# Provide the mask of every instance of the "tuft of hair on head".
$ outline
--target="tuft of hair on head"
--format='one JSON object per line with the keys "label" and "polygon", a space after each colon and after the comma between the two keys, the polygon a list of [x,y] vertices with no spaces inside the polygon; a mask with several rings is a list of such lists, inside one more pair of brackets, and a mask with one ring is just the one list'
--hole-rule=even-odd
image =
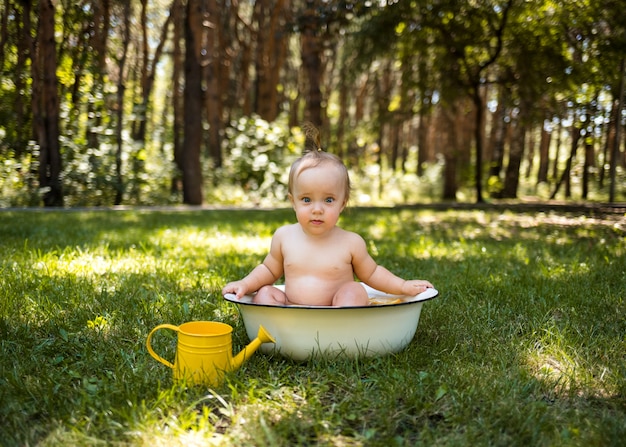
{"label": "tuft of hair on head", "polygon": [[310,122],[306,122],[301,126],[305,136],[305,141],[303,153],[304,154],[311,152],[316,152],[322,150],[320,140],[320,133],[316,126]]}

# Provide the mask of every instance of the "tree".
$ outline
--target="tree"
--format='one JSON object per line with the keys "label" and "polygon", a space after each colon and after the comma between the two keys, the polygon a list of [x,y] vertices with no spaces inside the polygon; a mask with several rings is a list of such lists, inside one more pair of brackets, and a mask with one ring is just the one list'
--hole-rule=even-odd
{"label": "tree", "polygon": [[287,40],[289,35],[286,20],[290,5],[290,0],[255,0],[253,19],[255,26],[253,38],[256,45],[255,70],[256,75],[255,86],[255,96],[256,104],[255,109],[262,118],[269,121],[275,120],[278,115],[279,107],[278,87],[280,82],[280,73],[286,58]]}
{"label": "tree", "polygon": [[[141,10],[140,14],[141,30],[141,65],[140,69],[141,103],[136,105],[135,110],[136,121],[134,125],[133,138],[138,141],[145,141],[150,103],[152,93],[156,76],[157,67],[162,57],[169,29],[172,19],[172,12],[177,3],[175,1],[170,7],[166,18],[162,26],[160,37],[151,60],[148,42],[149,39],[147,29],[148,25],[147,12],[148,4],[147,0],[141,0]],[[126,39],[122,39],[122,45],[127,45]],[[124,11],[128,9],[128,5],[124,5]]]}
{"label": "tree", "polygon": [[34,122],[39,148],[39,180],[40,188],[44,190],[43,201],[45,206],[52,207],[63,206],[63,190],[61,180],[61,170],[62,166],[59,141],[59,112],[58,83],[56,74],[57,66],[57,56],[55,38],[55,8],[51,0],[39,0],[39,18],[37,34],[37,46],[31,51],[34,56],[32,61],[33,83],[33,104]]}
{"label": "tree", "polygon": [[177,193],[181,190],[182,174],[184,168],[183,159],[184,103],[184,98],[181,94],[181,82],[183,69],[183,56],[181,47],[184,24],[185,12],[185,6],[181,0],[174,0],[171,8],[173,24],[172,73],[171,80],[172,86],[171,101],[173,118],[172,119],[172,156],[174,164],[176,168],[172,176],[170,189],[172,193]]}
{"label": "tree", "polygon": [[305,5],[305,9],[300,19],[300,36],[302,65],[307,81],[307,86],[305,119],[317,126],[321,128],[323,122],[322,113],[322,95],[320,85],[322,77],[322,59],[321,54],[323,50],[319,33],[320,33],[321,23],[317,9],[318,5],[316,0],[306,0]]}
{"label": "tree", "polygon": [[615,202],[616,184],[616,170],[618,162],[618,157],[620,141],[620,133],[621,125],[619,117],[621,116],[621,112],[624,108],[624,101],[626,77],[626,56],[622,56],[620,67],[620,78],[617,99],[617,110],[615,124],[616,122],[616,130],[614,136],[614,141],[612,144],[612,148],[610,160],[610,169],[609,173],[610,183],[609,202],[611,203]]}
{"label": "tree", "polygon": [[482,185],[483,153],[483,139],[485,112],[482,88],[487,83],[488,70],[499,58],[503,48],[507,24],[513,1],[509,0],[503,2],[489,2],[472,4],[457,2],[453,2],[436,11],[430,16],[434,19],[431,26],[436,32],[436,38],[440,45],[448,49],[442,62],[454,68],[449,74],[463,87],[467,90],[475,108],[474,136],[475,152],[475,174],[476,202],[483,202]]}
{"label": "tree", "polygon": [[90,71],[93,76],[93,84],[88,103],[88,111],[87,115],[89,122],[86,130],[88,143],[90,147],[95,148],[99,147],[100,141],[99,134],[106,118],[104,103],[105,82],[107,71],[107,62],[108,42],[110,26],[110,0],[91,0],[90,5],[93,11],[92,18],[93,22],[88,25],[91,27],[89,51],[93,53],[94,61]]}
{"label": "tree", "polygon": [[132,8],[130,2],[124,4],[123,21],[123,25],[122,52],[118,61],[117,103],[116,118],[117,118],[116,131],[117,148],[116,153],[116,186],[115,205],[120,205],[123,200],[124,187],[122,170],[123,146],[122,132],[123,132],[124,107],[125,85],[125,69],[128,52],[128,48],[130,41],[130,19]]}
{"label": "tree", "polygon": [[187,4],[184,24],[185,36],[185,63],[184,112],[184,140],[182,150],[182,163],[183,203],[193,205],[201,205],[203,200],[201,162],[200,156],[203,132],[202,131],[203,108],[201,55],[203,51],[203,42],[202,38],[203,30],[204,0],[188,0]]}

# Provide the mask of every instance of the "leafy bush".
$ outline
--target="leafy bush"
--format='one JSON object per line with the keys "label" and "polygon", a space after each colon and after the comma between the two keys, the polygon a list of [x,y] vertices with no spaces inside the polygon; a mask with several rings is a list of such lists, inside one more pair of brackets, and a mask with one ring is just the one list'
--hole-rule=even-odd
{"label": "leafy bush", "polygon": [[257,116],[244,117],[232,122],[226,133],[222,150],[226,154],[223,166],[214,174],[208,172],[207,177],[221,186],[211,191],[207,191],[213,199],[222,203],[239,203],[249,201],[256,203],[282,201],[287,197],[288,170],[291,163],[300,155],[304,140],[298,129],[289,129],[286,115],[282,115],[275,122],[270,123]]}
{"label": "leafy bush", "polygon": [[16,158],[12,151],[4,152],[0,152],[0,207],[21,207],[36,206],[40,205],[41,200],[37,189],[38,182],[37,175],[37,162],[32,150],[28,150],[25,154]]}

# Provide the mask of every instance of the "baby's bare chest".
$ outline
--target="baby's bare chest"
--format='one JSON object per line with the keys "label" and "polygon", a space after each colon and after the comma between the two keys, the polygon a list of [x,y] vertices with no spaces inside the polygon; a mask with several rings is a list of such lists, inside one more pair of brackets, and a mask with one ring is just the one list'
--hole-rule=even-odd
{"label": "baby's bare chest", "polygon": [[337,244],[324,244],[323,246],[304,243],[293,245],[283,252],[284,260],[285,273],[317,275],[318,274],[326,276],[342,275],[347,273],[352,274],[352,257],[350,250]]}

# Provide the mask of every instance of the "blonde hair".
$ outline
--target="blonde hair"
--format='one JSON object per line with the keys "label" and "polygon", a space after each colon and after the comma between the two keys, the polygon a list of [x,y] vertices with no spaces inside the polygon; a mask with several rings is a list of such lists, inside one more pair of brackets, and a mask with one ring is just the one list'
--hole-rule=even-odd
{"label": "blonde hair", "polygon": [[288,192],[293,195],[293,186],[298,176],[305,170],[319,166],[323,164],[329,164],[338,168],[343,178],[345,187],[345,201],[349,201],[351,189],[351,184],[347,168],[339,157],[333,154],[323,151],[320,144],[320,137],[319,130],[310,123],[306,123],[301,127],[305,133],[305,142],[303,155],[292,164],[289,174],[288,187]]}

